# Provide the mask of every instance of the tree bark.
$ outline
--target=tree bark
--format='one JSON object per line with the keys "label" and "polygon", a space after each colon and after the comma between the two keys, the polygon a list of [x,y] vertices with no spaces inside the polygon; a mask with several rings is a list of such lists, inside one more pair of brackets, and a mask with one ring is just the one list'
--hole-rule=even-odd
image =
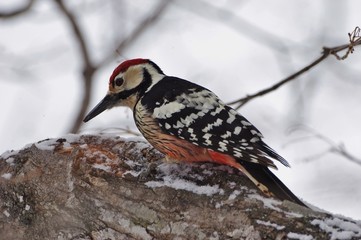
{"label": "tree bark", "polygon": [[70,135],[57,139],[49,139],[27,146],[19,151],[6,152],[0,156],[0,239],[164,239],[346,239],[361,239],[361,223],[356,221],[309,209],[290,203],[264,197],[247,178],[231,168],[212,164],[198,164],[164,163],[162,155],[142,140],[130,140],[108,135],[91,136]]}

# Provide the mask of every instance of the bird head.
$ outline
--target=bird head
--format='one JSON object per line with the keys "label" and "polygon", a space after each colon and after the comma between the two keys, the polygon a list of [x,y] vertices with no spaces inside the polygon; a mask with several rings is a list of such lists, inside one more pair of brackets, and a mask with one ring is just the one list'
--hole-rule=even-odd
{"label": "bird head", "polygon": [[115,68],[109,80],[109,88],[106,95],[88,114],[84,119],[85,123],[106,110],[116,106],[129,106],[132,110],[141,96],[153,85],[164,77],[164,73],[162,71],[155,63],[148,59],[136,58],[138,59],[133,59],[122,62],[119,66]]}

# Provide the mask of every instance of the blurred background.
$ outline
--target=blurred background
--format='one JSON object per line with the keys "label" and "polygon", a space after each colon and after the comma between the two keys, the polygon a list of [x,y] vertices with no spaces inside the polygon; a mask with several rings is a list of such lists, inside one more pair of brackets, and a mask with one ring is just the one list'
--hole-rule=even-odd
{"label": "blurred background", "polygon": [[[323,46],[334,47],[349,43],[348,34],[361,24],[361,2],[356,0],[288,1],[234,0],[202,1],[180,0],[169,1],[155,0],[150,1],[134,0],[77,0],[14,0],[0,2],[0,153],[21,148],[28,144],[47,138],[60,137],[68,133],[86,133],[109,132],[129,136],[128,130],[137,132],[130,109],[120,108],[105,112],[83,126],[81,121],[86,113],[99,102],[106,93],[109,77],[114,68],[125,59],[140,57],[153,59],[167,74],[187,79],[210,89],[226,102],[231,102],[269,87],[299,70],[321,56]],[[341,61],[332,56],[291,82],[268,94],[252,100],[238,110],[264,134],[266,142],[290,162],[292,169],[280,166],[276,174],[300,198],[322,209],[361,220],[361,47],[355,47],[355,52]]]}

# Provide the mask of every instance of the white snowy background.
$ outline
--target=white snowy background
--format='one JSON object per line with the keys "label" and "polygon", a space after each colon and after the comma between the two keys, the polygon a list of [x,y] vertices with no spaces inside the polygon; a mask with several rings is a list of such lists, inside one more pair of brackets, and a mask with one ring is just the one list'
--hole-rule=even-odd
{"label": "white snowy background", "polygon": [[[170,4],[160,18],[115,59],[96,72],[90,109],[106,94],[109,77],[114,67],[125,59],[138,57],[149,58],[158,64],[166,74],[188,79],[212,90],[227,103],[271,85],[300,69],[319,57],[323,46],[331,47],[348,43],[348,33],[361,24],[361,2],[356,0],[290,1],[285,0],[263,1],[238,1],[234,0],[204,1],[176,0]],[[361,162],[355,162],[330,150],[330,144],[315,135],[319,134],[332,141],[334,146],[343,145],[356,160],[361,159],[361,47],[356,47],[354,53],[343,61],[336,60],[333,56],[291,83],[272,93],[252,101],[238,110],[264,134],[266,142],[275,149],[291,163],[292,169],[280,166],[276,174],[300,198],[322,209],[361,220]],[[71,27],[52,0],[37,0],[29,13],[10,19],[0,19],[0,153],[13,149],[19,149],[27,144],[47,138],[60,137],[68,132],[80,107],[83,87],[81,79],[82,60]],[[77,17],[88,42],[92,60],[96,62],[108,55],[117,44],[116,40],[130,33],[143,18],[152,12],[158,1],[94,0],[82,1],[66,1],[68,7]],[[105,112],[82,127],[82,133],[102,131],[117,132],[119,127],[136,130],[130,110],[120,108]],[[12,9],[23,4],[22,0],[0,2],[0,10]]]}

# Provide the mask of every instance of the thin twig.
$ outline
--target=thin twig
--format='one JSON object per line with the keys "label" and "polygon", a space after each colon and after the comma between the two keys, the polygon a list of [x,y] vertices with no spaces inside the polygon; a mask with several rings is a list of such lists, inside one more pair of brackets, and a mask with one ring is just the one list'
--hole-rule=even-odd
{"label": "thin twig", "polygon": [[208,1],[191,1],[179,0],[174,3],[197,15],[197,17],[202,16],[204,17],[225,25],[236,31],[244,37],[250,39],[251,41],[267,47],[277,55],[275,59],[277,60],[280,68],[285,69],[290,68],[289,64],[284,63],[291,63],[291,49],[297,47],[299,44],[289,38],[278,36],[274,32],[260,26],[259,26],[236,14],[228,8],[218,7],[212,4]]}
{"label": "thin twig", "polygon": [[130,35],[123,39],[111,53],[110,55],[105,57],[102,61],[99,62],[98,67],[105,65],[111,61],[113,61],[114,58],[119,56],[129,45],[133,44],[138,37],[148,28],[158,20],[167,7],[172,1],[167,0],[163,0],[158,4],[153,12],[139,23]]}
{"label": "thin twig", "polygon": [[71,129],[70,132],[74,133],[78,132],[89,105],[90,101],[90,97],[92,86],[92,81],[94,73],[97,69],[92,62],[90,57],[90,53],[87,47],[87,42],[84,35],[81,30],[79,24],[76,19],[72,12],[67,8],[62,0],[55,0],[60,10],[68,20],[71,26],[75,36],[76,40],[79,45],[82,58],[83,62],[83,81],[84,87],[82,100],[82,104],[80,105],[80,109]]}
{"label": "thin twig", "polygon": [[334,153],[339,155],[356,164],[361,165],[361,159],[356,157],[347,151],[345,146],[343,142],[338,144],[329,138],[325,136],[313,129],[309,127],[301,125],[301,126],[296,127],[291,131],[299,130],[301,129],[311,134],[311,136],[303,137],[296,139],[298,140],[293,140],[293,142],[289,142],[288,144],[294,143],[306,140],[310,138],[315,138],[320,140],[324,142],[328,145],[329,145],[329,149],[320,153],[307,157],[306,160],[308,162],[319,158],[328,153]]}
{"label": "thin twig", "polygon": [[339,60],[343,60],[347,58],[349,54],[354,52],[354,48],[355,44],[354,43],[360,40],[361,36],[360,35],[360,28],[358,27],[356,27],[353,32],[352,32],[348,34],[350,43],[347,52],[343,55],[345,56],[340,57],[337,53],[337,52],[334,53],[335,57]]}
{"label": "thin twig", "polygon": [[[349,34],[350,43],[330,48],[326,47],[323,47],[322,55],[310,64],[293,74],[277,83],[272,86],[258,92],[244,97],[236,100],[227,104],[231,105],[238,104],[234,109],[238,109],[243,106],[247,103],[255,98],[259,97],[274,91],[285,84],[295,79],[302,74],[308,71],[320,63],[324,60],[331,55],[334,55],[337,59],[342,60],[346,59],[348,55],[354,51],[355,46],[361,45],[360,28],[356,27],[354,31]],[[348,49],[346,53],[341,57],[337,56],[339,52],[344,50]]]}
{"label": "thin twig", "polygon": [[213,20],[217,21],[218,24],[223,24],[229,27],[238,32],[243,36],[252,40],[253,41],[268,47],[282,54],[289,52],[289,45],[293,45],[297,44],[291,40],[293,39],[288,39],[280,37],[274,34],[274,31],[270,31],[256,25],[236,14],[231,10],[213,5],[211,1],[205,1],[179,0],[174,2],[179,6],[193,13],[198,17],[201,16]]}

